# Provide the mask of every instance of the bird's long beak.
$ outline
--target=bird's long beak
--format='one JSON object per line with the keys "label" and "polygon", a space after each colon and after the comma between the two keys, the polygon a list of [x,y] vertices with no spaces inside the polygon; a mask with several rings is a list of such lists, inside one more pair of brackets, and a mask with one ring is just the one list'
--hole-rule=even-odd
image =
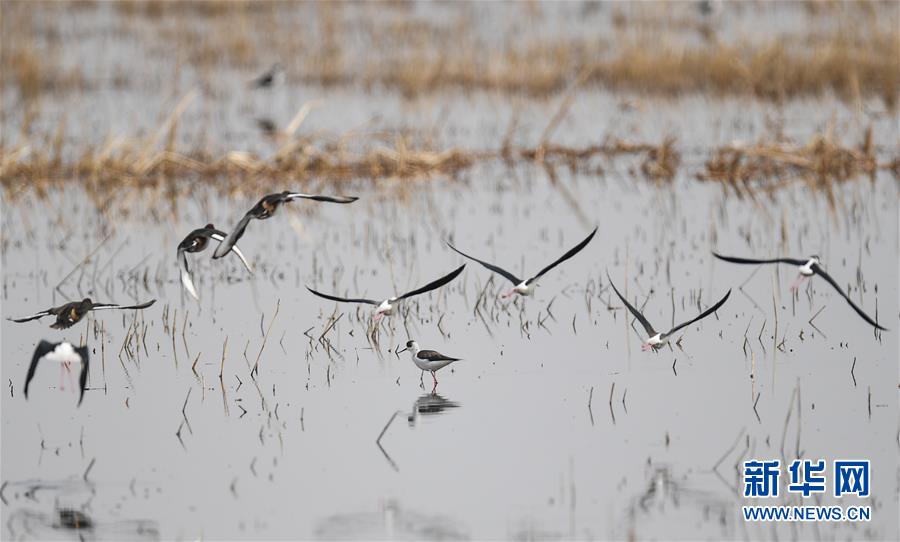
{"label": "bird's long beak", "polygon": [[408,347],[398,351],[397,354],[402,353],[408,350]]}

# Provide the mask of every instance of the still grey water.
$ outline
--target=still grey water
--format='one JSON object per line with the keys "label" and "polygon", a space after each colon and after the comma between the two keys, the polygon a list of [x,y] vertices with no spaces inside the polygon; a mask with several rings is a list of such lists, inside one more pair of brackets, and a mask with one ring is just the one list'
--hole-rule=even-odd
{"label": "still grey water", "polygon": [[[9,538],[63,536],[40,519],[62,503],[91,510],[99,539],[123,526],[168,538],[579,538],[758,537],[773,527],[742,524],[737,463],[749,457],[865,457],[874,462],[871,524],[828,526],[831,536],[891,538],[896,528],[896,340],[890,331],[878,338],[830,288],[815,280],[792,301],[787,291],[791,269],[731,267],[712,260],[709,249],[738,254],[817,253],[841,283],[863,283],[862,306],[874,313],[876,286],[879,317],[889,328],[896,312],[896,185],[891,179],[841,187],[847,214],[830,214],[824,203],[792,189],[778,193],[761,212],[711,186],[688,181],[662,188],[572,175],[556,187],[534,168],[485,168],[470,180],[417,185],[403,199],[357,186],[355,206],[296,205],[270,220],[252,223],[241,245],[257,267],[250,278],[234,259],[211,263],[204,254],[193,260],[201,301],[196,304],[181,291],[173,252],[182,234],[209,219],[223,226],[254,202],[252,196],[222,201],[213,190],[197,190],[169,223],[147,220],[151,207],[136,199],[128,218],[110,221],[89,211],[91,203],[74,191],[4,208],[4,316],[21,315],[82,295],[117,302],[160,300],[143,314],[95,313],[95,320],[58,333],[37,322],[3,325],[3,421],[4,531]],[[495,299],[506,285],[475,264],[447,288],[406,305],[407,317],[392,316],[379,333],[377,350],[366,337],[366,309],[313,298],[303,287],[378,298],[409,289],[448,271],[462,260],[443,245],[444,238],[522,274],[545,265],[597,224],[601,231],[583,253],[543,278],[534,298],[505,304]],[[83,340],[95,351],[88,393],[80,410],[72,391],[59,392],[56,367],[42,367],[26,402],[20,391],[33,346],[42,338]],[[661,327],[680,322],[732,287],[732,296],[716,316],[684,330],[681,348],[642,354],[639,337],[608,288],[605,272]],[[441,372],[436,398],[406,355],[392,353],[409,338],[464,360]],[[95,256],[54,293],[54,285],[95,249]],[[134,360],[120,351],[133,324],[141,337],[130,342]],[[789,212],[790,234],[782,245],[778,217]],[[784,425],[796,388],[801,408]],[[341,317],[324,339],[318,342],[333,317]],[[561,191],[577,194],[577,208]],[[258,356],[258,379],[249,377]]]}
{"label": "still grey water", "polygon": [[[580,147],[615,140],[656,143],[673,136],[682,161],[672,182],[651,183],[640,174],[639,157],[605,157],[548,171],[537,164],[486,161],[449,178],[269,181],[267,187],[358,195],[352,206],[294,202],[269,220],[252,222],[239,245],[256,267],[251,277],[234,257],[211,261],[211,250],[189,256],[201,301],[190,299],[180,284],[175,248],[188,232],[209,222],[226,231],[263,195],[232,178],[200,182],[194,177],[101,193],[80,179],[59,179],[52,190],[4,188],[2,214],[2,398],[0,535],[4,539],[743,539],[898,539],[898,182],[888,171],[833,186],[835,206],[801,182],[750,198],[695,178],[715,147],[781,137],[803,144],[829,129],[845,145],[857,144],[871,125],[879,162],[898,156],[897,117],[874,99],[848,105],[828,95],[773,104],[744,97],[652,98],[588,89],[578,91],[550,141]],[[306,101],[322,100],[301,126],[300,134],[360,133],[361,148],[376,146],[385,133],[415,134],[438,149],[496,150],[515,116],[514,145],[535,146],[561,101],[453,91],[409,100],[388,89],[324,88],[296,80],[260,95],[247,92],[245,83],[265,65],[177,71],[155,32],[172,21],[124,27],[115,9],[102,5],[33,19],[39,47],[62,40],[59,67],[80,66],[94,86],[42,101],[29,129],[17,106],[2,111],[4,153],[66,123],[63,159],[77,159],[79,149],[155,132],[180,98],[196,87],[199,94],[182,115],[175,143],[183,152],[243,150],[269,157],[278,147],[258,134],[255,118],[270,117],[283,126]],[[859,524],[751,524],[741,520],[743,459],[866,458],[873,462],[871,498],[839,502],[872,506],[872,521]],[[527,277],[586,236],[595,225],[599,233],[582,253],[541,278],[535,297],[507,302],[497,298],[511,285],[471,261],[458,279],[436,293],[413,299],[369,337],[371,307],[328,303],[305,289],[381,299],[423,284],[466,262],[444,242]],[[832,288],[816,277],[791,297],[794,268],[729,265],[711,258],[711,250],[744,257],[820,255],[824,266],[863,308],[891,330],[877,336]],[[50,363],[40,366],[26,401],[21,390],[35,345],[41,340],[84,342],[92,349],[89,389],[79,409],[73,385]],[[731,297],[716,315],[680,331],[671,349],[641,353],[642,332],[610,289],[607,274],[659,329],[691,318],[731,289]],[[51,330],[48,320],[17,325],[7,320],[86,296],[109,303],[158,302],[141,313],[97,312],[67,331]],[[768,5],[725,20],[722,36],[783,34],[805,23],[799,4]],[[609,30],[608,5],[592,15],[571,4],[559,4],[534,34]],[[401,349],[408,339],[463,360],[440,372],[436,391]],[[487,4],[468,15],[486,44],[505,11]],[[60,510],[80,510],[92,523],[76,532],[62,525]],[[441,19],[450,5],[426,5],[413,10],[419,18]],[[374,17],[370,4],[346,8],[352,21]],[[19,104],[14,85],[3,84],[4,104]],[[765,504],[802,504],[798,497],[781,497]],[[803,504],[838,502],[828,494]],[[126,84],[108,85],[120,71]]]}

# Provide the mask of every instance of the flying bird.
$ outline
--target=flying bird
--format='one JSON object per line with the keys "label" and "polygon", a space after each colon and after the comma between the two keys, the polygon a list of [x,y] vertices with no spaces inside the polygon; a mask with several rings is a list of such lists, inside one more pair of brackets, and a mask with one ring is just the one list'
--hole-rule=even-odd
{"label": "flying bird", "polygon": [[585,247],[592,239],[598,230],[596,226],[590,235],[555,261],[527,280],[520,279],[510,272],[496,265],[480,260],[462,252],[447,241],[447,245],[453,250],[464,257],[477,262],[488,269],[506,278],[512,282],[514,286],[510,291],[500,296],[505,299],[517,294],[524,296],[528,296],[533,295],[538,280],[549,271],[563,262],[571,258]]}
{"label": "flying bird", "polygon": [[411,340],[406,343],[406,347],[397,353],[409,351],[414,364],[423,371],[429,371],[433,377],[434,385],[433,389],[436,389],[438,383],[435,373],[439,370],[461,359],[447,356],[433,350],[421,349],[416,341]]}
{"label": "flying bird", "polygon": [[213,253],[213,258],[217,259],[226,255],[243,235],[251,219],[261,220],[270,218],[282,204],[298,199],[308,199],[316,201],[346,204],[356,201],[358,197],[337,197],[317,195],[312,195],[287,191],[268,195],[259,200],[244,216],[219,245]]}
{"label": "flying bird", "polygon": [[10,320],[17,323],[21,323],[42,318],[45,316],[56,316],[56,320],[50,327],[56,329],[67,329],[80,321],[89,312],[93,310],[120,309],[118,310],[144,309],[153,305],[156,301],[155,299],[141,304],[128,306],[122,306],[117,304],[95,303],[89,298],[85,298],[81,301],[75,301],[39,312],[31,316]]}
{"label": "flying bird", "polygon": [[463,265],[446,275],[422,287],[398,296],[391,297],[382,301],[363,298],[345,298],[321,293],[307,286],[308,290],[315,295],[332,301],[352,303],[363,303],[377,306],[373,321],[378,322],[382,317],[391,315],[395,307],[399,301],[432,291],[443,286],[451,281],[459,275],[464,269],[466,264]]}
{"label": "flying bird", "polygon": [[790,285],[790,291],[795,291],[804,282],[816,274],[820,276],[830,284],[848,303],[867,323],[882,331],[887,331],[887,328],[880,325],[862,310],[826,271],[822,268],[819,256],[813,255],[805,260],[790,258],[756,259],[741,258],[721,255],[712,251],[713,256],[721,260],[738,264],[756,264],[783,263],[798,266],[798,278]]}
{"label": "flying bird", "polygon": [[[204,251],[208,246],[210,239],[214,240],[220,243],[224,241],[226,234],[219,230],[215,229],[214,224],[207,224],[205,227],[193,230],[179,244],[177,248],[177,257],[180,263],[181,271],[181,279],[182,283],[191,296],[198,300],[200,300],[193,283],[190,269],[189,268],[186,253],[196,253]],[[248,271],[252,274],[254,271],[236,244],[231,247],[230,251],[235,253]]]}
{"label": "flying bird", "polygon": [[720,308],[730,296],[731,291],[730,288],[723,298],[714,305],[693,319],[678,325],[666,332],[657,332],[643,314],[630,304],[618,290],[607,274],[608,279],[614,291],[627,308],[641,324],[645,330],[648,336],[647,340],[642,346],[642,351],[657,350],[667,343],[672,335],[679,330],[700,320],[710,315]]}
{"label": "flying bird", "polygon": [[63,389],[63,370],[69,371],[71,363],[78,363],[82,366],[79,380],[80,388],[79,407],[83,399],[86,388],[89,370],[89,355],[87,346],[75,347],[68,342],[51,343],[43,339],[36,348],[29,366],[24,387],[24,397],[28,398],[29,386],[35,374],[38,363],[42,360],[53,362],[60,364],[60,388]]}

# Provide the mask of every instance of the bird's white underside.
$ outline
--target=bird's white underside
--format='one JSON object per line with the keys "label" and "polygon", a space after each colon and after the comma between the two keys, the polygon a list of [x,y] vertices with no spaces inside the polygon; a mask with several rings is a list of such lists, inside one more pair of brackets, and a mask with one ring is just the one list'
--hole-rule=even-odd
{"label": "bird's white underside", "polygon": [[58,345],[53,351],[46,354],[43,358],[43,360],[59,363],[81,363],[81,357],[70,343],[65,342]]}

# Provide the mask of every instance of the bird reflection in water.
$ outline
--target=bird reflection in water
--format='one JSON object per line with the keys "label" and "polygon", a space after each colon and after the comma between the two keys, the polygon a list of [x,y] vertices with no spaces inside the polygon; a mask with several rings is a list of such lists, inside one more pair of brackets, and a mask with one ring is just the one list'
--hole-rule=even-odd
{"label": "bird reflection in water", "polygon": [[109,513],[105,507],[94,502],[99,494],[102,502],[116,501],[127,502],[129,495],[112,495],[116,488],[109,486],[99,486],[81,479],[55,480],[29,480],[4,483],[0,491],[0,500],[6,508],[2,533],[0,539],[18,540],[23,539],[48,540],[66,539],[95,540],[160,540],[160,535],[157,523],[152,520],[120,518],[117,513]]}
{"label": "bird reflection in water", "polygon": [[448,399],[436,393],[431,393],[423,395],[416,400],[413,405],[412,411],[406,416],[410,427],[414,427],[418,418],[422,416],[433,416],[444,413],[447,409],[459,408],[459,403]]}
{"label": "bird reflection in water", "polygon": [[688,476],[676,476],[669,465],[661,464],[649,464],[646,483],[637,495],[632,498],[629,508],[629,518],[634,526],[647,521],[647,517],[653,517],[670,522],[683,517],[693,517],[698,512],[704,521],[714,521],[727,531],[733,505],[726,499],[712,492],[692,487]]}
{"label": "bird reflection in water", "polygon": [[326,517],[316,524],[313,538],[321,540],[469,540],[471,536],[455,517],[439,514],[435,514],[431,511],[420,511],[406,507],[396,500],[392,499],[379,503],[377,507],[370,507],[357,512],[343,512]]}
{"label": "bird reflection in water", "polygon": [[397,416],[403,414],[407,415],[407,420],[410,427],[415,427],[416,421],[421,417],[439,415],[450,409],[461,407],[459,403],[448,399],[436,393],[428,393],[417,398],[413,405],[411,412],[399,411],[393,412],[385,425],[376,440],[376,445],[394,470],[399,472],[399,467],[387,451],[382,444],[382,440]]}

